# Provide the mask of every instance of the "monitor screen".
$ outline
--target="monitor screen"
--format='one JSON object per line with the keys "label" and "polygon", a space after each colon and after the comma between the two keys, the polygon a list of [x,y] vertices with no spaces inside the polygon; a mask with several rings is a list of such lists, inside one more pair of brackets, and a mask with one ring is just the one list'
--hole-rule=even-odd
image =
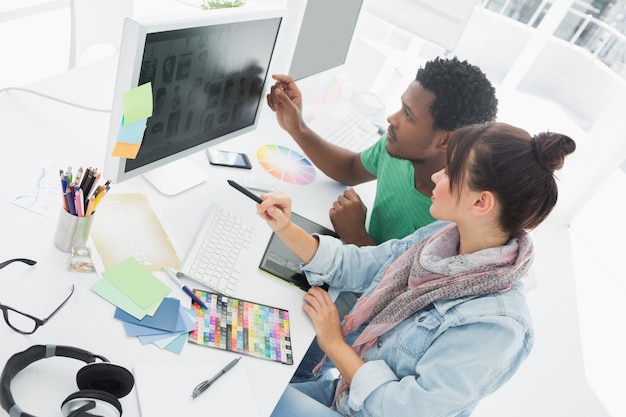
{"label": "monitor screen", "polygon": [[294,80],[298,80],[309,77],[344,64],[346,59],[359,16],[363,0],[308,0],[306,6],[300,27],[299,33],[290,67],[289,74]]}
{"label": "monitor screen", "polygon": [[[124,26],[109,134],[104,175],[113,182],[119,182],[140,174],[149,175],[152,171],[198,151],[254,129],[264,100],[264,90],[279,32],[283,12],[279,10],[248,11],[237,9],[207,11],[199,15],[167,21],[146,21],[127,19]],[[112,156],[119,134],[123,113],[123,95],[131,89],[151,82],[153,105],[152,115],[148,118],[139,150],[135,157],[123,158]]]}

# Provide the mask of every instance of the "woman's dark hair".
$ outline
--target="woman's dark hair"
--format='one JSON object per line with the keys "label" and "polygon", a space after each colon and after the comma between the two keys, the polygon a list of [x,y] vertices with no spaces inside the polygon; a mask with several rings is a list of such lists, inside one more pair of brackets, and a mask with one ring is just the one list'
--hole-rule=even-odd
{"label": "woman's dark hair", "polygon": [[430,112],[434,121],[434,127],[451,131],[462,126],[493,121],[496,117],[498,101],[495,94],[495,89],[480,68],[465,61],[461,61],[455,57],[450,59],[442,59],[438,57],[427,63],[417,71],[416,78],[423,88],[433,93],[435,97],[430,106]]}
{"label": "woman's dark hair", "polygon": [[549,214],[557,202],[558,192],[554,171],[560,169],[564,163],[564,158],[575,150],[577,144],[569,137],[558,133],[546,132],[533,136],[524,130],[505,123],[493,122],[484,124],[465,126],[454,131],[450,138],[447,149],[447,168],[451,191],[456,191],[460,195],[466,176],[468,185],[472,190],[493,192],[500,205],[500,226],[515,237],[538,226]]}

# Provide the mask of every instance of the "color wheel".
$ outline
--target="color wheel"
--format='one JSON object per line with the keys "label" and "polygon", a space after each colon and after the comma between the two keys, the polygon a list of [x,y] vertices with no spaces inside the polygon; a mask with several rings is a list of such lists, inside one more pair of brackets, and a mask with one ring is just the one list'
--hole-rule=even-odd
{"label": "color wheel", "polygon": [[279,145],[267,145],[260,147],[257,151],[257,159],[266,171],[275,177],[283,181],[294,184],[305,185],[314,181],[315,177],[315,169],[311,163],[306,157],[295,151],[286,147]]}

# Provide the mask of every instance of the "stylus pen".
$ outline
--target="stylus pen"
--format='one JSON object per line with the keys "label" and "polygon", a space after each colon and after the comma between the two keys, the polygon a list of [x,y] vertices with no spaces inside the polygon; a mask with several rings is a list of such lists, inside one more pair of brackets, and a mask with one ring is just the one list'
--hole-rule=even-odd
{"label": "stylus pen", "polygon": [[173,282],[187,294],[192,298],[195,302],[206,310],[208,309],[207,305],[198,297],[194,293],[191,289],[184,284],[176,275],[176,273],[168,268],[164,268],[166,275],[168,275]]}
{"label": "stylus pen", "polygon": [[229,363],[221,370],[215,375],[211,378],[202,382],[195,387],[190,398],[194,399],[205,391],[218,379],[228,371],[236,365],[241,358],[240,356]]}
{"label": "stylus pen", "polygon": [[232,180],[227,180],[227,181],[231,186],[250,198],[256,202],[260,204],[263,200],[258,196],[236,182]]}

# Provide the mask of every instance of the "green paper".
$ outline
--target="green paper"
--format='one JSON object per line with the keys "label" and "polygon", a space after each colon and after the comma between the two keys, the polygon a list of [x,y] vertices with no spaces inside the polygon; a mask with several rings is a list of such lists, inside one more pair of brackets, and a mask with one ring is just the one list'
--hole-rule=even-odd
{"label": "green paper", "polygon": [[107,279],[99,279],[91,288],[91,290],[112,304],[118,307],[139,320],[143,318],[147,315],[153,315],[158,308],[162,301],[162,299],[159,300],[154,304],[145,309],[143,309],[125,295]]}
{"label": "green paper", "polygon": [[171,288],[162,282],[134,259],[131,257],[103,271],[103,276],[119,289],[126,296],[140,307],[146,309],[162,299],[171,292]]}

